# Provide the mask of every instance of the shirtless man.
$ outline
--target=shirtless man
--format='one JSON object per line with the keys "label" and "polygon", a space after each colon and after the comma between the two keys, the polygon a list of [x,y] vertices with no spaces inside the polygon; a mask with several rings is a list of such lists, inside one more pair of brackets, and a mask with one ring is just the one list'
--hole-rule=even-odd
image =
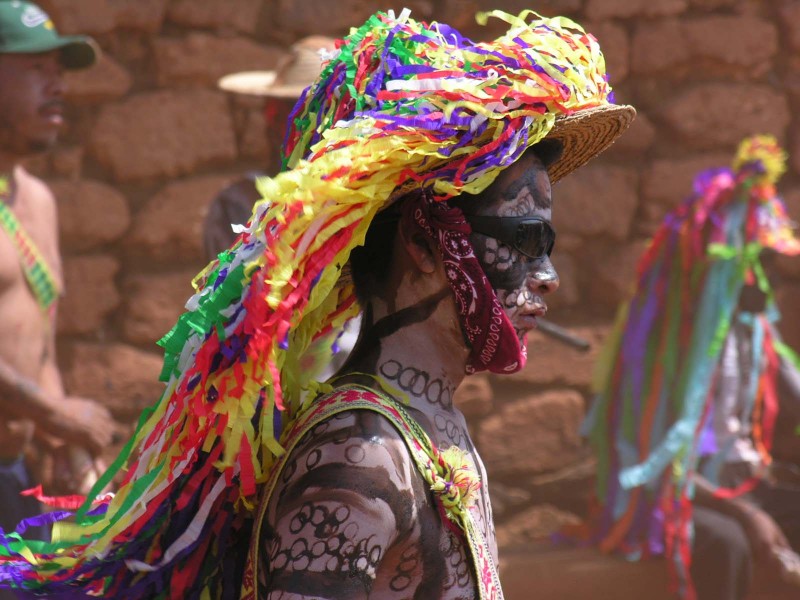
{"label": "shirtless man", "polygon": [[[37,6],[24,2],[1,2],[0,7],[0,221],[0,342],[0,527],[7,531],[13,529],[21,518],[33,516],[39,507],[34,499],[20,497],[19,492],[33,485],[23,462],[23,454],[35,435],[40,432],[97,453],[110,442],[114,424],[107,410],[96,402],[81,398],[65,396],[55,355],[55,301],[63,287],[55,199],[46,185],[26,171],[21,162],[24,158],[52,147],[63,122],[64,100],[63,69],[87,67],[94,61],[95,52],[88,39],[72,37],[59,37],[48,18]],[[25,250],[38,249],[38,263],[29,265],[33,279],[29,278],[21,254]]]}
{"label": "shirtless man", "polygon": [[[349,254],[353,281],[362,315],[362,331],[351,356],[331,382],[334,390],[318,398],[299,423],[280,437],[287,454],[273,470],[260,507],[250,558],[258,563],[252,576],[258,591],[242,598],[279,599],[429,598],[455,600],[503,598],[496,570],[497,546],[485,469],[471,439],[463,414],[453,404],[454,393],[466,374],[485,369],[498,374],[514,372],[524,364],[526,335],[546,312],[546,297],[557,289],[560,282],[550,258],[553,245],[551,182],[567,173],[557,168],[585,143],[598,144],[596,137],[560,139],[558,135],[533,145],[478,195],[463,193],[443,202],[427,190],[416,189],[401,195],[372,221],[363,244]],[[631,107],[618,107],[618,118],[633,118]],[[384,411],[360,410],[372,403],[382,404]],[[426,457],[443,468],[432,475]],[[433,447],[419,458],[414,447]]]}
{"label": "shirtless man", "polygon": [[[389,422],[365,411],[350,411],[319,425],[296,447],[273,494],[261,534],[266,543],[262,557],[266,573],[264,597],[291,597],[358,598],[362,597],[393,598],[408,597],[474,599],[476,586],[467,547],[458,533],[441,518],[424,478],[410,465],[404,439]],[[485,471],[470,438],[463,415],[453,404],[453,394],[465,375],[471,352],[461,329],[456,300],[445,273],[445,262],[435,240],[399,216],[382,218],[370,229],[365,246],[354,251],[352,258],[354,280],[365,314],[361,338],[336,385],[351,383],[374,388],[377,377],[399,390],[411,402],[406,408],[440,450],[457,446],[469,456],[482,484],[475,494],[476,523],[496,563],[497,550]],[[555,237],[549,226],[552,208],[550,183],[545,166],[558,155],[559,147],[533,147],[532,151],[502,173],[480,199],[470,198],[457,203],[476,232],[481,229],[477,216],[493,219],[527,217],[548,224],[538,252],[479,232],[469,237],[479,262],[521,342],[546,310],[545,296],[557,290],[560,281],[548,255]],[[412,197],[398,201],[408,210],[425,199]]]}

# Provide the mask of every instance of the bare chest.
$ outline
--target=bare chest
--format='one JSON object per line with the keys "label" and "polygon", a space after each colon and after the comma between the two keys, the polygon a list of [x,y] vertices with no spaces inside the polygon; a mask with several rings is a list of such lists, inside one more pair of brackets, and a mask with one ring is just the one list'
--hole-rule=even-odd
{"label": "bare chest", "polygon": [[487,472],[478,452],[473,443],[463,414],[456,410],[438,409],[433,411],[415,412],[415,416],[430,437],[435,446],[442,452],[454,445],[466,453],[473,467],[480,484],[471,511],[471,515],[480,532],[485,539],[496,565],[498,558],[496,536],[491,505]]}
{"label": "bare chest", "polygon": [[17,249],[9,235],[1,226],[0,229],[0,296],[6,291],[16,286],[25,285],[24,275]]}
{"label": "bare chest", "polygon": [[20,275],[24,276],[20,265],[24,262],[29,264],[32,259],[41,265],[54,280],[58,289],[62,288],[60,257],[58,242],[57,212],[54,199],[45,185],[28,174],[21,168],[16,168],[14,177],[15,183],[13,191],[2,198],[4,218],[0,222],[0,276],[3,282],[15,281]]}
{"label": "bare chest", "polygon": [[[263,590],[291,592],[314,597],[325,589],[328,598],[354,598],[367,591],[370,598],[400,600],[413,597],[458,600],[477,598],[477,587],[471,550],[459,528],[443,516],[441,503],[410,456],[409,449],[383,417],[365,414],[343,414],[309,432],[309,446],[292,452],[270,500],[261,532],[262,561],[258,576]],[[470,517],[486,540],[496,561],[494,535],[485,472],[479,457],[470,451],[481,486],[470,509]],[[436,444],[448,449],[453,439],[429,435]],[[465,449],[472,447],[465,429],[458,434]]]}
{"label": "bare chest", "polygon": [[[53,325],[50,314],[42,308],[32,290],[26,276],[21,255],[25,247],[12,237],[13,233],[0,226],[0,316],[0,357],[23,376],[38,382]],[[39,256],[56,279],[56,284],[61,287],[55,270],[49,267],[58,260],[53,253],[53,241],[42,240],[40,235],[31,235],[26,229],[26,234],[33,243]],[[24,214],[18,219],[23,227],[32,221]]]}

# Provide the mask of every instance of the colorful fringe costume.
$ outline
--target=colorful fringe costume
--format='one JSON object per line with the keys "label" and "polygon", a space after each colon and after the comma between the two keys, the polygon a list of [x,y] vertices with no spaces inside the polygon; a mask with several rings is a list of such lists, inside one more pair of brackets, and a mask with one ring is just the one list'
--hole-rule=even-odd
{"label": "colorful fringe costume", "polygon": [[[136,433],[93,491],[101,490],[120,474],[124,478],[114,499],[87,500],[72,518],[55,523],[52,544],[25,541],[23,528],[0,535],[0,584],[43,594],[78,589],[90,595],[113,598],[228,598],[237,596],[255,508],[275,460],[284,453],[282,436],[327,387],[314,378],[328,360],[343,324],[358,312],[352,286],[344,272],[351,249],[362,243],[373,216],[406,189],[425,188],[439,199],[484,190],[500,172],[552,131],[559,119],[580,111],[611,109],[604,62],[595,39],[566,18],[547,19],[491,13],[511,24],[507,34],[490,43],[473,43],[446,25],[417,23],[404,14],[377,14],[343,40],[293,110],[285,140],[284,173],[258,183],[265,200],[257,204],[244,233],[196,278],[196,288],[177,324],[160,342],[166,352],[162,377],[167,385],[161,400],[142,414]],[[629,106],[624,126],[633,116]],[[67,514],[51,513],[56,521]]]}
{"label": "colorful fringe costume", "polygon": [[[700,457],[716,451],[710,424],[721,349],[729,333],[744,283],[756,283],[775,305],[758,256],[765,247],[787,255],[800,253],[800,242],[794,238],[783,202],[777,197],[774,185],[785,169],[785,155],[771,137],[755,137],[742,142],[732,169],[712,169],[696,177],[692,196],[665,218],[638,266],[636,289],[632,298],[622,309],[600,363],[596,385],[597,397],[585,426],[598,460],[597,496],[601,505],[592,538],[604,551],[618,551],[634,558],[664,554],[671,557],[683,597],[692,598],[694,593],[689,577],[693,493],[692,474],[697,472]],[[775,393],[776,353],[789,354],[767,319],[759,317],[753,363],[761,368],[755,374],[749,412],[754,417],[753,442],[768,463],[777,404]],[[744,490],[718,490],[718,494],[731,496]]]}

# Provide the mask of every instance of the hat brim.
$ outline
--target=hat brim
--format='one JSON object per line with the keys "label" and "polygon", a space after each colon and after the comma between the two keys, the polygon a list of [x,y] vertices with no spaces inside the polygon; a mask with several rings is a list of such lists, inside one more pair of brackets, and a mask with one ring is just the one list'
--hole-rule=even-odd
{"label": "hat brim", "polygon": [[553,184],[573,171],[582,166],[611,146],[622,133],[629,127],[636,115],[636,111],[632,106],[609,104],[579,111],[570,115],[557,118],[553,127],[544,139],[557,140],[561,143],[563,149],[560,157],[548,167],[548,174]]}
{"label": "hat brim", "polygon": [[81,36],[67,36],[59,38],[63,42],[59,47],[61,51],[61,62],[65,69],[74,70],[87,68],[95,64],[100,54],[100,50],[96,43],[92,38]]}
{"label": "hat brim", "polygon": [[5,48],[4,52],[11,54],[37,54],[55,51],[59,51],[59,59],[61,64],[65,69],[74,70],[86,68],[94,64],[100,54],[100,50],[95,41],[91,38],[84,36],[59,36],[45,41],[37,40],[32,42],[14,45],[13,51]]}
{"label": "hat brim", "polygon": [[296,99],[300,97],[305,88],[299,85],[287,85],[275,84],[277,71],[246,71],[227,75],[221,78],[217,84],[219,88],[225,91],[251,96]]}

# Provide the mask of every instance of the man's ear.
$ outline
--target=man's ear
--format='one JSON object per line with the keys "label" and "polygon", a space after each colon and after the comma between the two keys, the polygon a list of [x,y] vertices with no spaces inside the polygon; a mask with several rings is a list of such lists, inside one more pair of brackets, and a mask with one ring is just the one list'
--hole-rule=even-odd
{"label": "man's ear", "polygon": [[402,227],[398,228],[399,239],[401,244],[412,261],[421,272],[426,273],[433,273],[437,267],[437,263],[440,259],[439,251],[434,242],[422,232],[416,229],[411,232],[407,231]]}

